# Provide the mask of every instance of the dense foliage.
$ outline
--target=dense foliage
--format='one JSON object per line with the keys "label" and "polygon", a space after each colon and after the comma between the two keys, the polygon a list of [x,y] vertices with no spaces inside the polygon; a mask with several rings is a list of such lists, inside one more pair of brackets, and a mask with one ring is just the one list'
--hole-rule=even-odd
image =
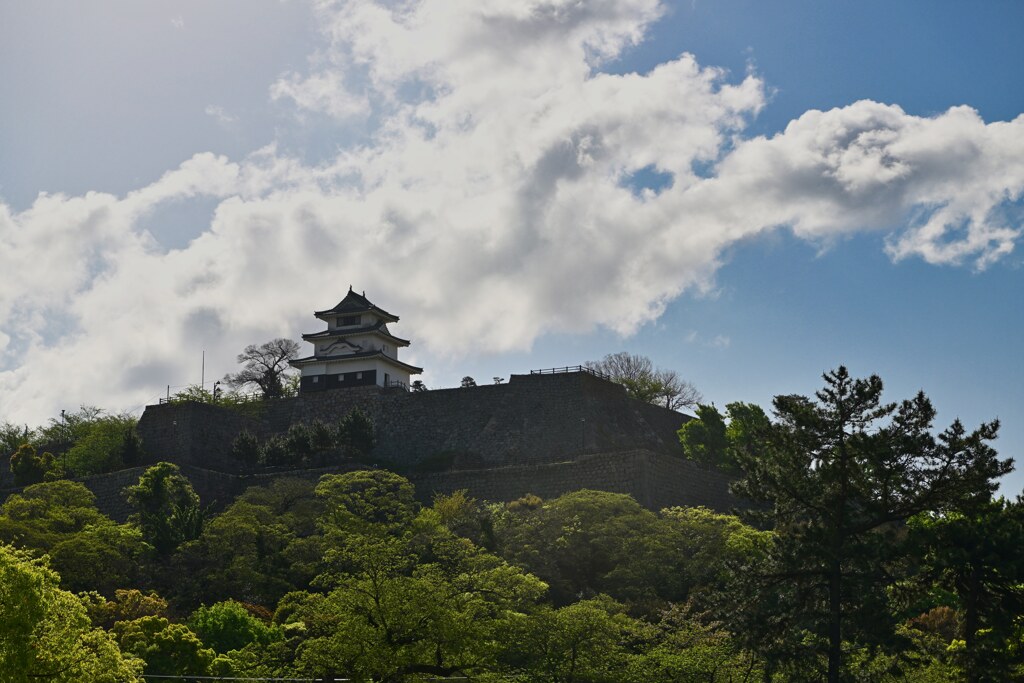
{"label": "dense foliage", "polygon": [[[881,402],[877,379],[854,380],[841,370],[826,376],[826,388],[815,398],[778,397],[771,416],[756,406],[731,403],[724,415],[707,406],[679,434],[686,456],[730,470],[753,504],[740,517],[694,506],[648,511],[626,495],[584,489],[547,500],[530,495],[509,503],[482,503],[461,490],[424,504],[408,479],[386,470],[366,469],[309,480],[283,478],[248,490],[217,515],[210,512],[174,465],[157,463],[123,492],[135,513],[122,525],[101,514],[87,487],[69,480],[39,481],[0,505],[0,681],[141,681],[141,675],[313,679],[330,676],[364,682],[420,682],[450,679],[487,682],[612,683],[845,680],[868,681],[1008,681],[1024,679],[1024,502],[991,498],[994,479],[1008,467],[988,446],[995,424],[969,432],[957,423],[937,435],[930,430],[934,414],[923,395],[895,406]],[[372,424],[353,414],[343,442],[341,426],[311,425],[284,436],[285,449],[315,464],[321,451],[372,448]],[[10,429],[12,453],[22,447],[27,431]],[[263,444],[238,442],[235,448],[259,451]]]}
{"label": "dense foliage", "polygon": [[7,422],[0,424],[0,456],[8,461],[14,485],[23,486],[70,476],[81,476],[109,472],[136,465],[143,457],[142,443],[136,431],[137,420],[133,416],[125,414],[110,415],[96,407],[82,406],[77,412],[63,413],[60,418],[52,418],[47,425],[35,429]]}

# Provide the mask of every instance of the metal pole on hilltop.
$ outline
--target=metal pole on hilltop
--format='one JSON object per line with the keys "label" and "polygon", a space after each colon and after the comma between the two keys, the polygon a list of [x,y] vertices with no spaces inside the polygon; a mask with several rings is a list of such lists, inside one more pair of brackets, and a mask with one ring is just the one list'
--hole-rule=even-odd
{"label": "metal pole on hilltop", "polygon": [[66,428],[65,409],[61,409],[61,441],[62,469],[66,472],[67,435]]}

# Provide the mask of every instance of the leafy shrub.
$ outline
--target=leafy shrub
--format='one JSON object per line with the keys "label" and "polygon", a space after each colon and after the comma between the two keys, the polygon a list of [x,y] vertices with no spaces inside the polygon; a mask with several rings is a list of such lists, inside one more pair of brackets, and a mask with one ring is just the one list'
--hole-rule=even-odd
{"label": "leafy shrub", "polygon": [[329,425],[319,420],[314,420],[309,429],[310,439],[311,445],[314,452],[319,453],[330,450],[337,447],[338,443],[338,436],[336,431],[332,429]]}
{"label": "leafy shrub", "polygon": [[275,435],[266,440],[259,448],[259,452],[258,459],[261,464],[268,466],[285,466],[291,464],[287,447],[283,438]]}
{"label": "leafy shrub", "polygon": [[346,450],[349,456],[358,459],[370,455],[375,447],[374,423],[371,418],[358,408],[354,408],[341,422],[339,426],[339,442]]}
{"label": "leafy shrub", "polygon": [[40,455],[32,445],[26,443],[19,446],[10,459],[10,467],[16,486],[25,486],[41,482],[46,474],[53,466],[53,457],[51,453],[45,452]]}
{"label": "leafy shrub", "polygon": [[285,447],[293,464],[297,464],[309,459],[313,451],[311,433],[309,428],[299,422],[290,426],[284,438]]}
{"label": "leafy shrub", "polygon": [[256,437],[247,430],[243,430],[235,438],[232,444],[232,449],[231,453],[233,458],[247,464],[256,464],[260,459],[260,446]]}
{"label": "leafy shrub", "polygon": [[97,474],[116,470],[127,464],[126,457],[136,462],[141,459],[142,452],[141,441],[135,431],[136,421],[134,417],[126,415],[101,416],[81,428],[82,434],[66,453],[67,469],[77,475]]}
{"label": "leafy shrub", "polygon": [[243,604],[233,600],[216,603],[208,607],[203,605],[195,611],[188,621],[188,625],[206,645],[223,654],[233,650],[238,650],[253,642],[264,646],[278,637],[277,630],[254,616]]}

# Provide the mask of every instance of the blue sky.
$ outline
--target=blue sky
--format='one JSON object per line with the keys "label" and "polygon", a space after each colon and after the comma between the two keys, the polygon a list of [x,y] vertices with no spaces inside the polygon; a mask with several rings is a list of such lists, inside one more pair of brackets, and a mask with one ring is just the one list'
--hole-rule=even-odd
{"label": "blue sky", "polygon": [[[408,358],[424,367],[431,387],[577,363],[623,349],[643,354],[689,378],[716,404],[742,400],[767,404],[774,393],[813,393],[822,372],[844,363],[856,374],[881,374],[892,400],[925,390],[939,407],[938,424],[1002,419],[1001,453],[1015,457],[1024,447],[1024,367],[1019,350],[1024,314],[1020,247],[1023,125],[1008,125],[1024,111],[1024,48],[1018,38],[1024,11],[1016,2],[667,2],[417,2],[401,17],[371,2],[258,2],[110,3],[88,8],[47,1],[0,7],[0,203],[0,270],[0,418],[37,423],[81,402],[135,411],[173,385],[193,383],[205,348],[208,380],[233,369],[233,355],[247,343],[316,330],[310,311],[335,304],[351,283],[403,319],[397,332],[414,340]],[[1002,486],[1007,495],[1024,489],[1024,473],[1014,473]]]}

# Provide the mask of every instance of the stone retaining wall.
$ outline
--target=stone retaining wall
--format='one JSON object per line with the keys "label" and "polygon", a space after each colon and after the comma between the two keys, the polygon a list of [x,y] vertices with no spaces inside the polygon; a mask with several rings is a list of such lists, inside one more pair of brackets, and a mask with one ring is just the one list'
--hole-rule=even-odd
{"label": "stone retaining wall", "polygon": [[[547,500],[579,489],[593,489],[629,494],[647,508],[655,510],[676,505],[704,505],[720,511],[728,511],[737,504],[728,492],[728,478],[720,473],[675,457],[647,450],[590,454],[564,462],[532,464],[430,473],[415,473],[407,475],[416,488],[417,498],[428,504],[436,494],[448,494],[464,488],[477,499],[506,503],[532,493]],[[201,503],[215,511],[222,510],[250,486],[265,486],[277,478],[294,477],[315,480],[326,474],[334,474],[366,468],[366,464],[347,463],[330,467],[249,474],[232,474],[186,465],[179,466],[200,496]],[[76,479],[84,484],[96,495],[98,509],[119,522],[124,522],[132,511],[123,496],[123,488],[136,483],[147,467],[143,466],[112,473]],[[1,500],[22,489],[0,490]]]}
{"label": "stone retaining wall", "polygon": [[258,416],[243,416],[232,410],[199,403],[147,406],[138,428],[149,458],[231,472],[245,471],[242,465],[229,457],[232,440],[244,428],[263,438],[284,432],[292,423],[320,421],[335,424],[356,407],[368,414],[374,421],[377,437],[376,458],[400,468],[413,467],[444,455],[458,469],[559,462],[587,454],[640,448],[668,454],[679,453],[676,432],[688,416],[629,398],[621,386],[583,372],[552,375],[513,375],[507,384],[416,392],[368,387],[320,392],[260,403]]}
{"label": "stone retaining wall", "polygon": [[504,502],[515,500],[527,494],[532,494],[548,499],[580,489],[592,489],[629,494],[645,507],[654,510],[678,505],[693,506],[702,505],[725,512],[735,507],[736,501],[728,492],[729,478],[714,470],[671,456],[647,450],[586,455],[572,461],[415,475],[409,477],[416,484],[418,497],[426,501],[438,493],[449,493],[465,488],[472,496],[486,500]]}
{"label": "stone retaining wall", "polygon": [[[583,372],[547,375],[513,375],[508,383],[414,393],[376,387],[363,387],[313,393],[249,405],[244,412],[198,403],[148,405],[138,427],[148,462],[167,461],[178,464],[196,489],[205,505],[223,508],[249,486],[260,485],[282,476],[318,477],[324,473],[345,471],[366,466],[350,463],[321,469],[282,472],[248,469],[230,456],[232,441],[243,428],[263,439],[286,431],[291,424],[319,420],[335,425],[357,406],[373,419],[378,439],[373,458],[411,478],[422,500],[463,488],[479,499],[510,501],[530,493],[546,498],[585,488],[627,493],[652,510],[673,505],[706,505],[724,511],[734,505],[724,475],[681,459],[676,431],[689,416],[629,398],[622,386]],[[100,509],[120,521],[130,514],[120,490],[136,482],[144,466],[81,480],[96,494]],[[425,471],[441,464],[446,471]]]}

